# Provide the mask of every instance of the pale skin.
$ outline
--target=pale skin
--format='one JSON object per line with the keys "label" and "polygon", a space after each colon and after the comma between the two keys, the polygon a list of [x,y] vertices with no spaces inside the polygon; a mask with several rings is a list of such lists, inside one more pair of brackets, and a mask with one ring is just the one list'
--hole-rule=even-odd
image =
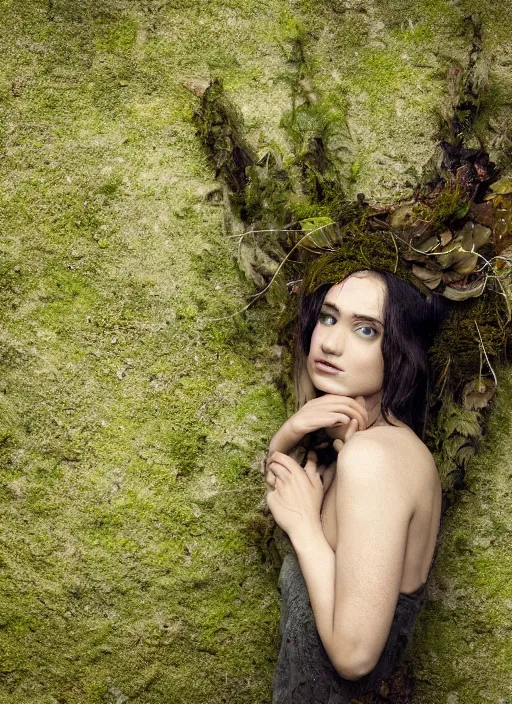
{"label": "pale skin", "polygon": [[[287,532],[297,555],[308,590],[318,632],[331,662],[341,676],[352,681],[358,679],[374,669],[387,640],[399,594],[412,592],[425,582],[434,553],[441,512],[441,485],[431,453],[411,429],[395,419],[396,426],[387,425],[380,414],[384,365],[382,355],[383,313],[386,290],[382,280],[368,272],[357,272],[329,290],[312,337],[307,363],[307,371],[315,389],[323,394],[307,403],[283,424],[271,441],[266,469],[267,503],[278,525]],[[325,427],[338,453],[337,463],[328,468],[318,467],[314,453],[310,453],[304,470],[289,454],[306,434]]]}

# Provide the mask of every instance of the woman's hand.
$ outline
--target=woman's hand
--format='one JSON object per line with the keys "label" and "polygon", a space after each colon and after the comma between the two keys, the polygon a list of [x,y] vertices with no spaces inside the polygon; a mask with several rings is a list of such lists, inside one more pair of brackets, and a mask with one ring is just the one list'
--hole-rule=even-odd
{"label": "woman's hand", "polygon": [[302,437],[321,428],[325,428],[341,426],[350,426],[351,422],[355,429],[353,432],[366,429],[368,421],[368,413],[365,407],[363,397],[359,396],[355,398],[332,394],[326,394],[306,402],[288,421],[294,435]]}
{"label": "woman's hand", "polygon": [[339,454],[343,448],[345,444],[358,430],[358,425],[357,420],[351,419],[349,423],[342,428],[337,438],[333,440],[333,447],[335,451]]}
{"label": "woman's hand", "polygon": [[276,522],[289,536],[291,540],[309,531],[321,528],[320,513],[323,497],[323,484],[317,469],[317,458],[314,452],[309,453],[305,469],[289,456],[279,452],[273,452],[267,463],[266,481],[267,487],[267,504]]}
{"label": "woman's hand", "polygon": [[288,454],[300,443],[304,436],[321,428],[330,428],[339,426],[338,436],[344,440],[358,430],[366,429],[368,421],[368,415],[364,403],[364,399],[361,395],[355,398],[331,394],[326,394],[308,402],[282,425],[272,439],[269,448],[269,458],[275,451]]}

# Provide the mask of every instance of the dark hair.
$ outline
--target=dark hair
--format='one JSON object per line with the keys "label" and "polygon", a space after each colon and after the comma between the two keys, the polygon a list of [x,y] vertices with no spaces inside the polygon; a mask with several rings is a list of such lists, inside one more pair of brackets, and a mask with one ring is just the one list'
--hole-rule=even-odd
{"label": "dark hair", "polygon": [[[382,343],[382,352],[384,364],[383,388],[381,408],[382,416],[387,423],[392,424],[389,418],[390,414],[413,429],[420,438],[424,436],[431,379],[428,351],[433,342],[437,329],[448,311],[449,303],[444,297],[433,293],[427,299],[410,284],[385,270],[371,269],[370,273],[379,276],[386,286],[386,294],[384,306],[384,329]],[[336,283],[323,285],[311,294],[303,295],[300,302],[297,343],[303,354],[309,355],[312,334],[317,322],[326,293]]]}

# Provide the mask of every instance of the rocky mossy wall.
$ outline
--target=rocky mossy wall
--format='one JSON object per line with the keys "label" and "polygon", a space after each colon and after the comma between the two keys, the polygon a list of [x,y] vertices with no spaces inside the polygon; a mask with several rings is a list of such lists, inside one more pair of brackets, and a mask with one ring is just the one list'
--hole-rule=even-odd
{"label": "rocky mossy wall", "polygon": [[[502,169],[511,168],[512,4],[483,1],[233,0],[229,2],[89,0],[6,1],[0,4],[2,59],[0,87],[1,181],[0,512],[0,704],[221,704],[269,704],[279,616],[276,561],[269,539],[271,523],[262,513],[263,489],[259,466],[271,436],[286,416],[280,389],[283,363],[271,308],[260,300],[242,315],[227,317],[246,305],[256,290],[237,266],[237,240],[225,236],[222,196],[192,118],[202,85],[217,76],[243,114],[252,148],[258,153],[273,143],[289,147],[279,122],[291,105],[289,40],[303,27],[318,89],[347,122],[342,142],[347,193],[386,202],[408,197],[435,155],[440,123],[450,101],[447,71],[480,55],[482,103],[473,138],[475,147],[482,142]],[[429,596],[410,655],[416,672],[416,704],[464,704],[512,702],[511,656],[512,584],[510,485],[512,373],[504,367],[489,429],[448,513]],[[467,18],[479,13],[482,39],[475,47]]]}

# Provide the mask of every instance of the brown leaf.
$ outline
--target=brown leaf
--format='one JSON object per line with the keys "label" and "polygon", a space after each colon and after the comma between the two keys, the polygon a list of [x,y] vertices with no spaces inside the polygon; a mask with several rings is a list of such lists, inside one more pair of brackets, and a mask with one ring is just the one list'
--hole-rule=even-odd
{"label": "brown leaf", "polygon": [[474,225],[472,237],[473,242],[475,249],[478,249],[484,245],[490,240],[491,234],[491,229],[482,225],[478,223]]}
{"label": "brown leaf", "polygon": [[409,249],[404,252],[403,257],[405,261],[409,261],[428,264],[430,262],[431,258],[428,256],[419,252]]}
{"label": "brown leaf", "polygon": [[481,279],[466,285],[457,287],[453,286],[447,286],[443,292],[443,296],[451,300],[458,301],[466,300],[470,298],[477,297],[482,294],[485,288],[485,279]]}
{"label": "brown leaf", "polygon": [[451,231],[447,230],[440,234],[439,237],[442,246],[445,247],[453,238],[453,234]]}
{"label": "brown leaf", "polygon": [[440,244],[437,236],[432,236],[434,237],[430,237],[419,244],[415,245],[415,248],[419,250],[424,253],[428,253],[438,249]]}
{"label": "brown leaf", "polygon": [[452,269],[451,269],[444,272],[442,278],[443,283],[449,285],[455,282],[459,282],[466,277],[462,274],[458,273]]}
{"label": "brown leaf", "polygon": [[470,216],[478,223],[487,227],[492,228],[494,224],[494,211],[492,202],[487,201],[487,202],[477,204],[472,202],[470,209]]}
{"label": "brown leaf", "polygon": [[478,256],[476,253],[472,253],[466,252],[458,255],[458,258],[453,267],[456,272],[460,274],[467,275],[474,271],[478,263]]}
{"label": "brown leaf", "polygon": [[478,410],[486,407],[495,393],[496,387],[494,380],[483,377],[477,377],[466,384],[463,391],[463,404],[466,409],[471,410]]}
{"label": "brown leaf", "polygon": [[413,265],[412,270],[413,274],[419,279],[423,281],[430,289],[435,289],[441,282],[442,277],[442,273],[438,272],[434,272],[426,268],[417,265]]}

